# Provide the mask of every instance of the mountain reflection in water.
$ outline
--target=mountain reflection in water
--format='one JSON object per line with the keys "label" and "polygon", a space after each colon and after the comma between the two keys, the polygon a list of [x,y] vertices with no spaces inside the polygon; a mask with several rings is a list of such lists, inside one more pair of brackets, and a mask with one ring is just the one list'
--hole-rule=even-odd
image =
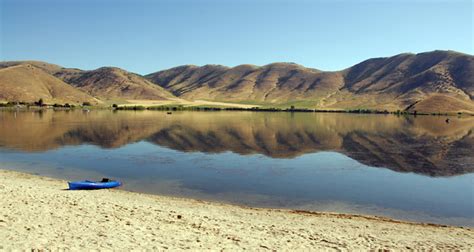
{"label": "mountain reflection in water", "polygon": [[274,158],[290,159],[304,154],[325,151],[339,152],[369,166],[382,167],[401,172],[410,172],[432,176],[451,176],[474,172],[474,138],[472,132],[474,125],[474,117],[451,118],[449,124],[445,122],[445,117],[431,116],[411,116],[335,114],[303,113],[224,112],[176,112],[169,116],[165,112],[143,111],[134,112],[130,111],[93,111],[86,113],[79,111],[8,112],[3,110],[0,114],[0,146],[28,152],[41,152],[69,145],[91,144],[106,148],[117,148],[134,142],[145,141],[158,145],[185,152],[194,152],[217,153],[229,151],[243,155],[252,154],[261,154]]}

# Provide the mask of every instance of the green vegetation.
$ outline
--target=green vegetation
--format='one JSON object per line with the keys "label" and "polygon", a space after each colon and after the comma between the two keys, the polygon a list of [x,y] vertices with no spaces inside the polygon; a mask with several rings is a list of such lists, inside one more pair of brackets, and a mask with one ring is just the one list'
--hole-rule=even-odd
{"label": "green vegetation", "polygon": [[[250,105],[254,105],[264,109],[272,109],[272,108],[281,110],[285,110],[292,107],[297,108],[302,108],[315,109],[317,108],[319,104],[319,100],[296,100],[284,102],[276,103],[268,102],[264,102],[257,100],[245,100],[241,101],[233,101],[231,102],[235,104]],[[227,103],[230,101],[222,100],[213,100],[211,101],[218,102]]]}
{"label": "green vegetation", "polygon": [[36,105],[41,107],[45,105],[43,100],[41,97],[36,103],[35,101],[35,105]]}
{"label": "green vegetation", "polygon": [[15,101],[11,101],[6,103],[0,103],[0,107],[7,108],[14,108],[12,107],[21,108],[27,108],[25,109],[41,107],[42,108],[55,108],[53,109],[60,108],[75,108],[76,106],[68,103],[62,104],[56,103],[52,104],[48,104],[44,103],[43,99],[39,99],[41,100],[34,102]]}
{"label": "green vegetation", "polygon": [[120,105],[116,104],[99,106],[94,106],[88,102],[83,102],[81,106],[77,106],[69,103],[61,104],[57,103],[51,104],[47,104],[41,99],[35,102],[29,102],[13,101],[0,103],[0,108],[11,108],[22,109],[39,108],[44,109],[51,108],[56,110],[59,109],[74,109],[78,107],[88,107],[90,109],[104,109],[125,110],[142,111],[146,110],[163,111],[241,111],[264,112],[297,112],[330,113],[342,113],[365,114],[391,114],[399,116],[418,115],[427,115],[442,116],[455,115],[460,116],[465,115],[460,112],[455,114],[449,113],[421,113],[415,110],[415,111],[400,110],[394,111],[359,108],[343,110],[331,109],[313,109],[305,107],[298,107],[295,105],[290,105],[287,107],[272,107],[268,106],[245,108],[241,107],[237,107],[217,105],[208,105],[188,106],[181,104],[155,105],[154,106],[132,105]]}
{"label": "green vegetation", "polygon": [[211,106],[189,106],[177,105],[173,106],[167,105],[162,105],[158,106],[152,106],[148,107],[140,106],[124,106],[116,107],[117,110],[146,110],[169,111],[243,111],[266,112],[307,112],[330,113],[345,113],[368,114],[384,114],[407,115],[422,115],[421,113],[404,111],[389,112],[388,110],[378,110],[362,109],[340,110],[327,110],[319,109],[297,108],[295,106],[291,106],[288,108],[264,107],[255,107],[249,108],[233,107]]}
{"label": "green vegetation", "polygon": [[114,109],[119,110],[146,110],[147,108],[143,106],[124,106],[118,107],[118,106]]}
{"label": "green vegetation", "polygon": [[66,104],[55,104],[54,103],[53,108],[70,108],[68,109],[72,108],[75,108],[75,105],[71,105],[68,103],[64,103]]}

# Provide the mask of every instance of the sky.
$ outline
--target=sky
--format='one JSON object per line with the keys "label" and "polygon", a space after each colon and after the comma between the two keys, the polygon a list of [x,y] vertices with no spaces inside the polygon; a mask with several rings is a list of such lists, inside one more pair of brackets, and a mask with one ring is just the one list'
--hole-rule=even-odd
{"label": "sky", "polygon": [[474,8],[473,0],[352,0],[314,0],[156,0],[0,0],[0,61],[13,60],[38,60],[86,70],[106,66],[120,67],[136,73],[145,74],[181,65],[190,64],[198,65],[215,64],[234,66],[241,64],[265,65],[274,62],[293,62],[309,67],[330,71],[344,69],[368,58],[390,56],[406,52],[416,53],[435,50],[453,50],[473,55],[473,18]]}

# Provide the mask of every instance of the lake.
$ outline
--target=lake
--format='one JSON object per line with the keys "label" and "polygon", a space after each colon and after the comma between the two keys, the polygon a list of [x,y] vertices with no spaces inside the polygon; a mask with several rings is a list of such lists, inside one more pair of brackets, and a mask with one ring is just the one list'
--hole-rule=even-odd
{"label": "lake", "polygon": [[258,207],[286,208],[376,215],[402,219],[474,227],[474,117],[451,117],[448,124],[442,116],[410,116],[328,113],[204,112],[174,112],[170,115],[160,111],[56,111],[0,111],[0,168],[20,171],[69,180],[113,178],[123,181],[125,190],[232,203]]}

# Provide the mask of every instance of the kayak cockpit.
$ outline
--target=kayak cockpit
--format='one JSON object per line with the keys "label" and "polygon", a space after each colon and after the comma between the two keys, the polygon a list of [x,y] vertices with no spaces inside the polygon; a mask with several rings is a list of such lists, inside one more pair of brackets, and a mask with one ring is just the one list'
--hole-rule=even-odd
{"label": "kayak cockpit", "polygon": [[68,182],[69,188],[69,190],[86,190],[103,189],[114,188],[122,185],[121,181],[111,180],[107,178],[104,178],[100,181],[92,181],[88,180],[80,181],[74,181]]}

